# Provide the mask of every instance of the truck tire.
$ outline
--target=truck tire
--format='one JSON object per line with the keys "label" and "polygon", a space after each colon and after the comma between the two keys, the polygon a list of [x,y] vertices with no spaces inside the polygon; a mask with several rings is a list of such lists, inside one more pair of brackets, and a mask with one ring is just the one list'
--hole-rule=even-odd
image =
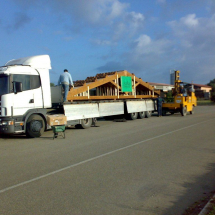
{"label": "truck tire", "polygon": [[139,112],[138,114],[138,118],[142,119],[145,118],[145,112],[143,111],[144,112]]}
{"label": "truck tire", "polygon": [[44,133],[45,127],[45,123],[43,117],[37,114],[32,114],[28,119],[26,125],[26,136],[30,138],[34,138],[39,137]]}
{"label": "truck tire", "polygon": [[151,117],[152,113],[151,111],[145,111],[145,117],[147,118]]}
{"label": "truck tire", "polygon": [[182,117],[183,116],[186,116],[187,114],[187,107],[182,107],[181,112]]}
{"label": "truck tire", "polygon": [[82,119],[81,122],[81,124],[79,124],[78,128],[85,129],[91,127],[92,123],[92,118],[85,118],[87,119]]}
{"label": "truck tire", "polygon": [[133,112],[135,113],[130,113],[128,114],[128,118],[131,120],[136,120],[138,116],[138,112]]}

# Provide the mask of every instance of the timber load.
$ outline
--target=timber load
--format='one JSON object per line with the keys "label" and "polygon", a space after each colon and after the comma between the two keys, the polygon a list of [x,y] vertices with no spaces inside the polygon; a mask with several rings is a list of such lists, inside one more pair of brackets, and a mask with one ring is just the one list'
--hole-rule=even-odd
{"label": "timber load", "polygon": [[159,95],[159,91],[155,91],[153,87],[149,84],[141,79],[136,77],[132,72],[132,74],[125,70],[117,71],[97,74],[97,75],[92,77],[88,77],[84,80],[78,80],[74,82],[74,88],[71,88],[68,94],[67,99],[69,101],[78,101],[99,100],[110,100],[133,99],[146,99],[155,98]]}

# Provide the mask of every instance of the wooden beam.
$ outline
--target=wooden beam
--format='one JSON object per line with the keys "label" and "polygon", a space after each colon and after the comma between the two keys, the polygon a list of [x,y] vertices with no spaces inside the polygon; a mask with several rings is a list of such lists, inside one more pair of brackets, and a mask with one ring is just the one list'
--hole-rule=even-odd
{"label": "wooden beam", "polygon": [[[135,82],[138,82],[142,85],[150,90],[153,90],[153,87],[149,84],[145,82],[141,79],[140,79],[135,76]],[[128,72],[127,71],[127,76],[131,76],[134,81],[134,75]]]}
{"label": "wooden beam", "polygon": [[141,83],[136,83],[135,86],[136,87]]}
{"label": "wooden beam", "polygon": [[70,96],[71,97],[75,95],[79,94],[83,92],[86,92],[88,90],[88,86],[89,86],[89,90],[105,84],[115,79],[116,79],[116,75],[112,75],[112,76],[107,77],[99,80],[99,78],[96,82],[90,83],[86,86],[86,85],[75,89],[71,89],[68,94],[67,99],[70,100]]}
{"label": "wooden beam", "polygon": [[[80,97],[76,96],[72,96],[74,97],[69,97],[71,98],[67,100],[71,100],[76,101],[86,100],[117,100],[118,98],[118,96],[90,96],[89,99],[88,98],[88,96],[82,96]],[[122,96],[121,94],[119,97],[119,100],[126,99],[148,99],[157,98],[157,96],[147,95],[136,95],[136,97],[132,95]]]}
{"label": "wooden beam", "polygon": [[116,88],[120,87],[118,88],[121,89],[121,86],[119,86],[114,82],[112,81],[109,83],[113,84]]}

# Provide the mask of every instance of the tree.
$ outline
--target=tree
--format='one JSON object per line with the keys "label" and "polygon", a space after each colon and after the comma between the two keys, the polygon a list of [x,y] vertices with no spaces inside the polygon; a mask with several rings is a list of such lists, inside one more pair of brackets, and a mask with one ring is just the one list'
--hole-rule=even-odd
{"label": "tree", "polygon": [[50,87],[52,87],[56,85],[54,83],[50,83]]}
{"label": "tree", "polygon": [[210,81],[207,85],[212,87],[211,94],[211,101],[215,102],[215,79],[214,79]]}
{"label": "tree", "polygon": [[168,91],[165,95],[165,98],[164,98],[166,102],[173,102],[174,101],[174,97],[173,96],[172,91]]}

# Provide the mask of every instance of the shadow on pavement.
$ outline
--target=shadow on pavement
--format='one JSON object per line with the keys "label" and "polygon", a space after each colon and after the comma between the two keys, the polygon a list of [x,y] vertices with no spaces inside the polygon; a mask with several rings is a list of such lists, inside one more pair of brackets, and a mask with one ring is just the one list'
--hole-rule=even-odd
{"label": "shadow on pavement", "polygon": [[27,137],[23,134],[17,134],[15,135],[0,135],[0,139],[4,139],[2,140],[7,139],[27,139]]}
{"label": "shadow on pavement", "polygon": [[[169,215],[198,215],[201,210],[204,206],[205,202],[207,203],[207,201],[213,194],[215,190],[215,163],[209,164],[209,165],[207,169],[208,173],[199,177],[195,178],[193,178],[192,183],[185,183],[181,185],[186,189],[186,192],[176,201],[172,202],[174,205],[170,208],[163,212],[162,214]],[[187,211],[185,210],[192,206],[194,207],[194,209],[193,213]]]}

